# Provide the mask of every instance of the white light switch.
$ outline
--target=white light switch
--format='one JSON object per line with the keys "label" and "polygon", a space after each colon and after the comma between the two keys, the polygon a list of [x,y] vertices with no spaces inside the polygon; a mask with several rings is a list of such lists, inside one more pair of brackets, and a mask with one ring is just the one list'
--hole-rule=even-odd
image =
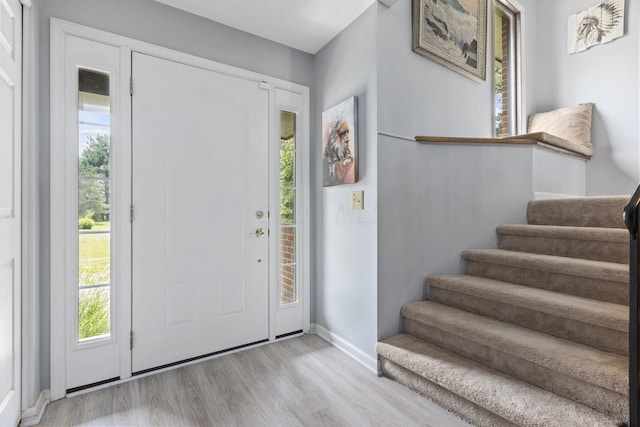
{"label": "white light switch", "polygon": [[354,210],[364,210],[364,191],[352,191],[351,196],[351,209]]}

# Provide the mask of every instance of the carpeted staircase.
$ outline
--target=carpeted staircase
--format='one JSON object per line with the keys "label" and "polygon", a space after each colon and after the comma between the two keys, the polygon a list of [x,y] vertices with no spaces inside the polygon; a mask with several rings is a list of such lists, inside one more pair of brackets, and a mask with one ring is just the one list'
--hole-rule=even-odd
{"label": "carpeted staircase", "polygon": [[628,259],[629,235],[624,227],[622,212],[627,198],[610,197],[533,201],[528,204],[528,225],[498,226],[499,249],[469,250],[461,254],[466,263],[466,275],[428,276],[429,299],[402,306],[405,332],[379,342],[376,347],[383,374],[421,393],[475,425],[485,426],[616,426],[628,421]]}

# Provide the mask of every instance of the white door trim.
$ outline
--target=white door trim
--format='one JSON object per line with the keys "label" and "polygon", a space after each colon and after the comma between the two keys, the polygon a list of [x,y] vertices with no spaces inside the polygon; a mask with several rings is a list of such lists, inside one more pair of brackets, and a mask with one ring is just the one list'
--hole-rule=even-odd
{"label": "white door trim", "polygon": [[3,330],[2,343],[2,359],[0,363],[2,388],[0,392],[0,424],[11,424],[18,423],[21,417],[23,396],[22,381],[23,360],[21,355],[23,314],[22,309],[23,277],[22,277],[24,212],[23,208],[23,153],[24,136],[23,113],[25,108],[22,97],[22,91],[24,86],[23,45],[24,28],[22,19],[24,6],[19,0],[2,1],[0,8],[3,27],[0,50],[0,83],[6,96],[2,98],[3,110],[1,151],[2,159],[2,168],[0,172],[1,193],[0,220],[0,275],[2,290],[0,304],[3,308],[0,326]]}
{"label": "white door trim", "polygon": [[37,22],[34,26],[35,17],[32,10],[30,1],[22,0],[23,8],[23,98],[23,153],[22,166],[23,170],[22,205],[23,246],[22,251],[22,313],[22,418],[32,419],[37,412],[38,402],[42,402],[40,384],[40,262],[39,251],[40,245],[39,166],[39,133],[37,113],[38,105],[38,77]]}
{"label": "white door trim", "polygon": [[[133,39],[53,18],[51,24],[51,220],[51,400],[56,400],[65,396],[66,388],[65,382],[66,374],[65,351],[66,347],[65,332],[65,273],[70,260],[64,249],[66,193],[64,175],[64,109],[59,107],[64,104],[65,36],[72,35],[121,48],[122,70],[129,56],[127,52],[135,51],[201,68],[250,80],[262,81],[270,85],[270,96],[274,96],[275,89],[280,88],[303,95],[305,109],[302,121],[305,142],[309,140],[309,88],[295,83],[213,61]],[[305,307],[304,330],[307,331],[310,323],[309,278],[309,222],[308,213],[300,229],[305,233],[303,240],[306,265],[302,285],[306,296]],[[125,362],[121,367],[121,379],[131,375],[129,350],[128,345],[121,344],[121,361]],[[304,212],[309,213],[310,190],[308,172],[302,183],[302,208]],[[121,312],[130,314],[130,281],[127,288],[124,283],[120,294],[122,298],[121,303],[129,306],[121,306]],[[309,145],[303,147],[301,155],[301,167],[309,171]],[[128,134],[125,127],[130,126],[130,120],[121,120],[123,134]],[[270,130],[275,127],[276,114],[270,114]],[[125,320],[123,315],[120,324],[126,327]],[[123,69],[120,78],[125,78]],[[121,114],[128,114],[122,109]]]}

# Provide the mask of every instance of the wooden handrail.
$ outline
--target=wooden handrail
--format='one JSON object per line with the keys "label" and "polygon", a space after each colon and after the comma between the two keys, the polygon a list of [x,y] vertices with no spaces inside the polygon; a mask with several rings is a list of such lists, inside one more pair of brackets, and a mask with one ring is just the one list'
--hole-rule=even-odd
{"label": "wooden handrail", "polygon": [[501,145],[534,145],[577,156],[587,160],[593,155],[593,149],[591,148],[568,141],[543,132],[520,135],[498,138],[459,137],[429,136],[416,136],[415,140],[420,143],[427,144],[461,144],[484,145],[498,144]]}
{"label": "wooden handrail", "polygon": [[467,137],[449,137],[427,136],[416,136],[415,138],[417,142],[426,143],[455,143],[478,144],[507,144],[530,145],[535,144],[535,140],[515,138],[489,138]]}

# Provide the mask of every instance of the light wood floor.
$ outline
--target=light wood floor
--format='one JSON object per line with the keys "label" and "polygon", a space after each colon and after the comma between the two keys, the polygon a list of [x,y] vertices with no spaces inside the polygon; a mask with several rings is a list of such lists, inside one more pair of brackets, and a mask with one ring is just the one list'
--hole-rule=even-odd
{"label": "light wood floor", "polygon": [[45,426],[339,426],[467,426],[469,425],[410,390],[385,378],[377,377],[343,353],[316,336],[306,335],[183,367],[51,403],[47,408],[40,425]]}

